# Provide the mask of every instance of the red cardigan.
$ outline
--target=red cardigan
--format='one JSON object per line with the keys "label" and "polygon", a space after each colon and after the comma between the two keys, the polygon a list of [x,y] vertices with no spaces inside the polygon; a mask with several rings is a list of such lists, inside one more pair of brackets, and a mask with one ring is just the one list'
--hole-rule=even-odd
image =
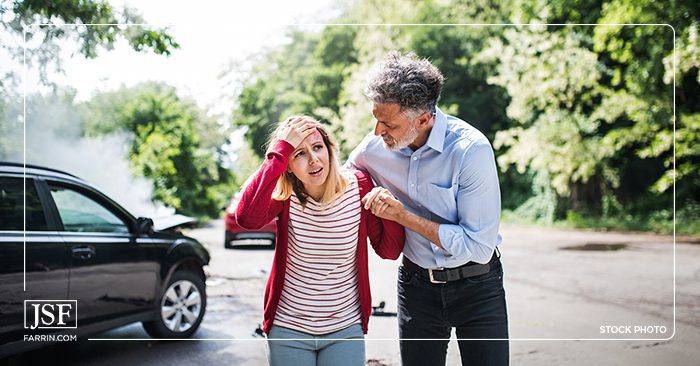
{"label": "red cardigan", "polygon": [[[288,165],[288,158],[295,149],[292,145],[283,140],[278,140],[259,169],[245,188],[236,209],[235,217],[239,226],[249,229],[257,229],[263,226],[276,216],[280,218],[277,224],[277,242],[272,265],[264,296],[264,311],[263,330],[268,334],[273,323],[283,287],[286,271],[288,244],[288,232],[290,200],[280,201],[272,200],[271,197],[279,177],[284,173]],[[359,292],[362,316],[362,327],[365,335],[371,311],[371,296],[369,284],[367,241],[368,236],[375,252],[381,257],[387,259],[397,259],[403,250],[405,236],[403,227],[395,222],[378,218],[362,207],[357,250],[357,261]],[[368,173],[356,171],[361,198],[374,187]]]}

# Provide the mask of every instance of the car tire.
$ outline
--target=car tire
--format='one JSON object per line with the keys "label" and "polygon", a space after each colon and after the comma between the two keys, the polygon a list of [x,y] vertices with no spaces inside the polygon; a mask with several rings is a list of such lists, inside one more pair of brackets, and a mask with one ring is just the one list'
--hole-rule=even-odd
{"label": "car tire", "polygon": [[142,324],[146,332],[154,338],[186,338],[192,335],[198,328],[203,318],[206,307],[206,294],[204,281],[202,277],[192,272],[181,270],[174,273],[164,291],[159,298],[157,312],[157,319],[152,321],[144,322]]}
{"label": "car tire", "polygon": [[225,232],[224,243],[224,247],[227,249],[232,249],[233,247],[233,245],[231,245],[231,241],[233,241],[235,237],[235,235],[231,232],[227,230]]}

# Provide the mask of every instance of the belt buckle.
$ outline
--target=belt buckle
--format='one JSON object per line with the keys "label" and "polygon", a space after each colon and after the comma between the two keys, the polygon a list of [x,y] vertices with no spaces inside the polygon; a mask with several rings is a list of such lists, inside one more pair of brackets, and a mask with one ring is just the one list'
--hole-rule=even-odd
{"label": "belt buckle", "polygon": [[440,268],[434,269],[430,268],[428,269],[430,282],[434,284],[443,284],[447,282],[448,281],[439,281],[434,279],[433,270],[444,270],[444,268],[442,267]]}

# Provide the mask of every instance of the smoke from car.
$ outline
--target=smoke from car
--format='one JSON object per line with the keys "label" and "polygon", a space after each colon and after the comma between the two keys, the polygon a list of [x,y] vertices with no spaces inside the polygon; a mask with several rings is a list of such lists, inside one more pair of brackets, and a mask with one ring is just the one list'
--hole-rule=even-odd
{"label": "smoke from car", "polygon": [[[114,133],[106,136],[88,137],[83,136],[83,123],[73,107],[69,107],[58,98],[37,97],[32,101],[29,95],[26,122],[26,163],[40,165],[62,170],[75,175],[94,185],[132,213],[138,216],[152,217],[173,215],[174,210],[152,203],[153,192],[152,183],[147,179],[133,176],[127,158],[128,140],[126,134]],[[19,151],[7,152],[0,159],[22,162],[21,141]],[[21,137],[21,131],[14,131],[16,136]],[[20,122],[17,126],[20,130],[23,126]]]}

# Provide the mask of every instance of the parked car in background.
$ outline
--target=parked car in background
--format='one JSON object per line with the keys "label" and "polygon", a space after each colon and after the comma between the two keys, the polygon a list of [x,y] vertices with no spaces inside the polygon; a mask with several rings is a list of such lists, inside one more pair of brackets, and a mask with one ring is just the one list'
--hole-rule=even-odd
{"label": "parked car in background", "polygon": [[[205,313],[207,300],[203,267],[209,263],[208,251],[196,240],[174,232],[154,231],[152,219],[137,218],[86,182],[66,172],[38,166],[0,162],[0,300],[0,356],[21,352],[47,343],[26,341],[26,335],[87,334],[139,321],[151,336],[159,338],[182,338],[191,336],[199,327]],[[75,300],[77,306],[73,321],[78,325],[73,329],[26,329],[24,300]]]}
{"label": "parked car in background", "polygon": [[277,218],[275,218],[260,229],[246,229],[241,227],[236,223],[235,216],[235,211],[240,197],[240,193],[235,193],[229,205],[225,211],[225,233],[224,244],[225,248],[245,247],[258,246],[262,246],[274,248],[276,242],[277,222]]}

